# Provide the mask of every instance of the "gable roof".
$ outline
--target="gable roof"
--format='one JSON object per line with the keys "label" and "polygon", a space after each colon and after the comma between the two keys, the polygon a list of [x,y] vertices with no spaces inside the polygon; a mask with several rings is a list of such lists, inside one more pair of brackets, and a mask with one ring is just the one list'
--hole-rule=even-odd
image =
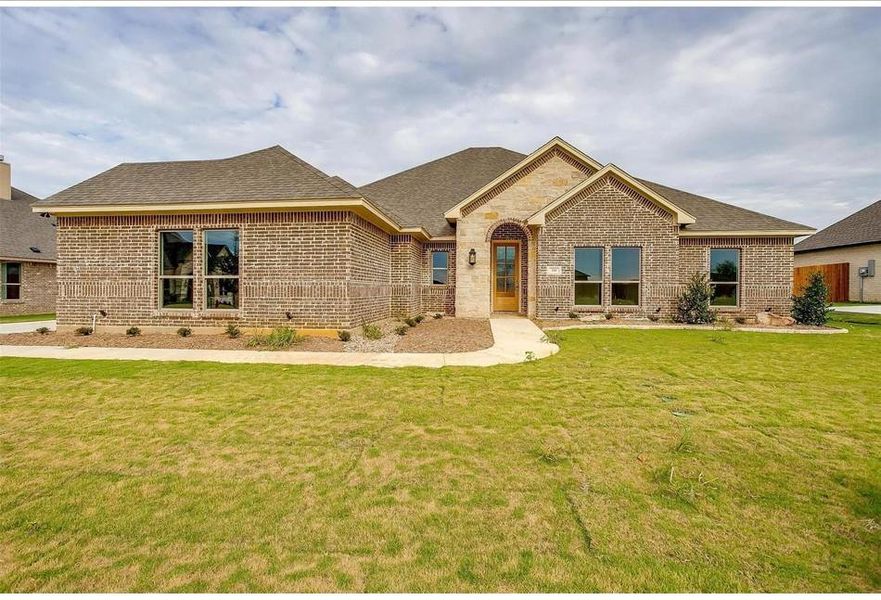
{"label": "gable roof", "polygon": [[[39,199],[13,186],[10,200],[0,200],[0,258],[40,262],[56,262],[56,246],[55,219],[32,212],[31,206]],[[31,249],[36,248],[38,252]]]}
{"label": "gable roof", "polygon": [[224,159],[135,163],[124,163],[55,194],[39,202],[37,206],[118,205],[149,205],[190,203],[349,198],[359,196],[339,182],[335,182],[327,175],[279,146],[268,148]]}
{"label": "gable roof", "polygon": [[455,235],[455,230],[445,218],[444,211],[497,177],[501,173],[523,160],[526,155],[500,147],[472,147],[414,167],[358,188],[362,194],[405,226],[422,226],[434,237]]}
{"label": "gable roof", "polygon": [[594,170],[598,170],[602,168],[601,164],[558,136],[556,136],[550,140],[507,170],[496,177],[445,212],[444,216],[450,220],[457,220],[461,215],[461,210],[508,179],[549,152],[557,149],[569,154]]}
{"label": "gable roof", "polygon": [[544,225],[546,215],[594,183],[607,176],[613,176],[660,206],[673,215],[676,223],[681,225],[695,223],[695,217],[670,201],[640,181],[634,178],[615,165],[610,163],[583,181],[572,188],[531,216],[528,220],[529,224]]}
{"label": "gable roof", "polygon": [[839,247],[876,243],[881,243],[881,199],[833,224],[795,245],[794,249],[796,253]]}

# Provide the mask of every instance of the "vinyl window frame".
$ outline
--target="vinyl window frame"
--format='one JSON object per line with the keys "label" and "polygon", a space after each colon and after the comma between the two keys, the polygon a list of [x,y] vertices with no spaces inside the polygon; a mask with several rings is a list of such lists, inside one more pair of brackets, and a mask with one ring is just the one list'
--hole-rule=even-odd
{"label": "vinyl window frame", "polygon": [[[432,250],[430,253],[430,261],[431,270],[430,268],[431,285],[444,286],[449,285],[450,257],[450,250]],[[446,267],[435,267],[434,262],[434,258],[436,254],[442,254],[446,256]],[[436,283],[435,273],[439,271],[443,272],[445,281],[442,283]]]}
{"label": "vinyl window frame", "polygon": [[[240,310],[241,306],[241,262],[242,240],[241,229],[238,227],[216,227],[201,230],[202,244],[202,281],[203,285],[202,296],[202,307],[207,311],[225,314],[233,313]],[[208,237],[210,232],[235,232],[237,242],[236,267],[237,274],[233,275],[224,274],[216,275],[212,275],[208,274]],[[236,306],[228,308],[216,308],[208,306],[208,281],[211,279],[235,279],[237,283],[236,290]]]}
{"label": "vinyl window frame", "polygon": [[[22,294],[23,284],[23,263],[16,261],[5,261],[0,264],[0,301],[7,303],[14,303],[23,302]],[[8,283],[7,278],[8,265],[17,265],[19,279],[18,283]],[[8,290],[14,287],[18,292],[18,298],[8,298]]]}
{"label": "vinyl window frame", "polygon": [[[609,292],[609,306],[611,306],[634,309],[642,306],[642,284],[643,248],[639,246],[611,246],[609,253],[609,265],[610,269],[609,274],[610,279]],[[637,270],[638,278],[635,280],[625,280],[615,279],[614,274],[614,258],[615,250],[621,250],[624,249],[632,249],[637,251],[638,255]],[[637,304],[615,304],[614,284],[637,284]]]}
{"label": "vinyl window frame", "polygon": [[[573,281],[573,294],[572,303],[575,308],[597,308],[603,306],[604,296],[604,272],[606,260],[605,257],[605,248],[601,246],[575,246],[572,251],[573,263],[573,271],[572,275]],[[576,255],[578,250],[595,250],[599,252],[600,262],[599,279],[595,280],[581,281],[575,279],[576,265]],[[596,304],[576,304],[577,295],[577,286],[582,284],[598,285],[599,290],[598,297],[599,302]]]}
{"label": "vinyl window frame", "polygon": [[[741,286],[742,254],[741,248],[723,247],[710,247],[707,255],[708,265],[708,274],[709,284],[713,292],[710,299],[710,306],[714,308],[734,310],[739,308],[741,304]],[[713,251],[722,251],[735,252],[737,257],[737,275],[735,281],[711,281],[712,275]],[[717,284],[726,285],[733,285],[735,289],[735,301],[734,305],[716,304],[712,301],[715,294],[715,288]]]}

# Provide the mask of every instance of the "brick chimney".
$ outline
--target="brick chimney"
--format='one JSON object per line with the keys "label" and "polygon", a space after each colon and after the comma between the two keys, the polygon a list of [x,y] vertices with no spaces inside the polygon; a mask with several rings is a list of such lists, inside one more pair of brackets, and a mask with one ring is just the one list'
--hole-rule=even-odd
{"label": "brick chimney", "polygon": [[11,200],[11,165],[7,162],[4,161],[4,157],[0,154],[0,200]]}

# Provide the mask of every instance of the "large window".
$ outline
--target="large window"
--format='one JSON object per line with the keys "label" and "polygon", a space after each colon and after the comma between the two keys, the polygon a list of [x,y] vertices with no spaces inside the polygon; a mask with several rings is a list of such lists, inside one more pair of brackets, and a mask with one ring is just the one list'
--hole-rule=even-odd
{"label": "large window", "polygon": [[449,271],[449,251],[435,251],[431,253],[432,267],[432,284],[437,284],[444,285],[448,283]]}
{"label": "large window", "polygon": [[0,294],[2,300],[21,300],[21,263],[14,263],[10,262],[0,264]]}
{"label": "large window", "polygon": [[235,230],[206,230],[204,234],[205,278],[206,309],[237,309],[239,305],[239,232]]}
{"label": "large window", "polygon": [[739,249],[710,249],[710,284],[713,290],[711,302],[711,306],[738,306],[740,253]]}
{"label": "large window", "polygon": [[602,304],[603,258],[603,250],[599,248],[575,248],[574,255],[574,270],[575,306],[596,306]]}
{"label": "large window", "polygon": [[193,232],[189,230],[160,232],[160,295],[161,307],[175,309],[191,309],[193,305]]}
{"label": "large window", "polygon": [[638,305],[640,294],[640,248],[630,248],[621,247],[612,249],[612,296],[611,301],[612,305]]}

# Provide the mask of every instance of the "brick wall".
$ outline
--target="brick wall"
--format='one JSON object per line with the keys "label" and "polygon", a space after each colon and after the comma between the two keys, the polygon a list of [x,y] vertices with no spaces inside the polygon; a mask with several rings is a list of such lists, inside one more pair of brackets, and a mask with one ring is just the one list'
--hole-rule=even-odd
{"label": "brick wall", "polygon": [[422,309],[421,294],[422,261],[423,251],[422,245],[410,235],[399,235],[391,237],[391,314],[396,316],[407,317],[420,313]]}
{"label": "brick wall", "polygon": [[0,316],[54,313],[56,306],[56,265],[49,263],[41,263],[21,261],[7,261],[11,262],[20,262],[22,271],[22,280],[19,300],[0,300]]}
{"label": "brick wall", "polygon": [[[58,224],[58,317],[60,326],[76,326],[90,323],[92,315],[103,309],[107,314],[98,323],[115,326],[225,326],[230,320],[244,326],[270,326],[289,325],[303,328],[348,327],[389,315],[389,238],[385,233],[348,211],[310,212],[79,217],[60,217]],[[204,309],[202,230],[211,228],[238,228],[240,232],[240,307],[238,311],[209,311]],[[159,231],[169,229],[194,229],[194,310],[160,310],[158,296]]]}
{"label": "brick wall", "polygon": [[[538,295],[537,315],[541,318],[566,318],[571,310],[582,313],[607,311],[638,314],[655,313],[659,307],[662,315],[671,316],[679,273],[678,228],[670,214],[610,177],[590,186],[577,196],[548,215],[545,226],[539,231],[537,279]],[[639,247],[641,252],[640,306],[611,306],[611,248],[616,247]],[[574,308],[574,251],[575,247],[598,247],[603,249],[602,306]]]}
{"label": "brick wall", "polygon": [[[456,244],[452,242],[427,242],[422,246],[421,269],[418,277],[421,293],[421,311],[426,314],[442,313],[450,316],[455,315],[456,263]],[[432,262],[431,254],[435,251],[449,251],[448,285],[432,284]]]}
{"label": "brick wall", "polygon": [[768,308],[779,314],[788,314],[791,308],[793,265],[793,237],[766,237],[762,238],[680,238],[680,280],[683,286],[694,272],[709,272],[710,248],[739,248],[741,257],[739,307],[720,308],[720,313],[746,316],[752,318],[755,314]]}
{"label": "brick wall", "polygon": [[[858,246],[827,249],[795,254],[794,263],[795,267],[840,263],[849,263],[849,301],[859,301],[861,279],[863,279],[863,301],[868,302],[881,302],[881,244],[869,244]],[[874,259],[876,263],[876,276],[867,278],[860,278],[858,274],[859,267],[867,266],[869,259]]]}

